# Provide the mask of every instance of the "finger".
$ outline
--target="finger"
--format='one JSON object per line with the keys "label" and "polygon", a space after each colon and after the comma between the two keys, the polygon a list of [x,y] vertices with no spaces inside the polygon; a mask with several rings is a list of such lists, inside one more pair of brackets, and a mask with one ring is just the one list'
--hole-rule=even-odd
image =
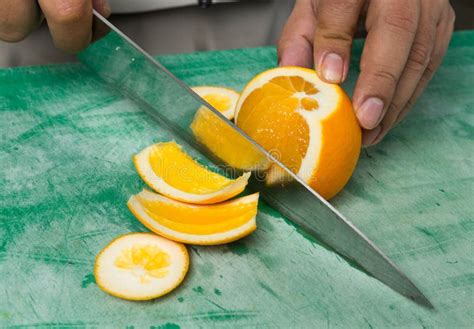
{"label": "finger", "polygon": [[436,70],[440,66],[448,48],[454,28],[455,16],[454,11],[448,4],[449,8],[445,10],[440,22],[437,28],[435,44],[432,52],[430,61],[417,87],[408,102],[406,108],[402,111],[400,113],[396,120],[395,124],[399,123],[408,113],[418,98],[422,93],[432,78]]}
{"label": "finger", "polygon": [[94,0],[92,1],[93,5],[93,8],[103,16],[105,17],[109,17],[111,13],[111,9],[109,4],[107,0]]}
{"label": "finger", "polygon": [[310,0],[298,0],[284,28],[278,44],[278,57],[280,66],[292,66],[313,67],[313,47],[312,42],[315,25],[315,19],[312,1]]}
{"label": "finger", "polygon": [[332,83],[341,83],[346,77],[349,65],[350,53],[354,34],[359,16],[362,9],[363,1],[359,0],[321,0],[317,8],[316,23],[316,27],[314,35],[314,61],[321,78],[326,81]]}
{"label": "finger", "polygon": [[383,138],[394,125],[402,110],[407,109],[407,104],[413,94],[425,71],[431,58],[436,36],[437,23],[441,14],[441,10],[431,10],[426,7],[427,2],[422,1],[420,9],[421,13],[419,25],[406,65],[400,78],[398,84],[394,97],[384,117],[379,125],[381,128],[377,136],[370,142],[377,142]]}
{"label": "finger", "polygon": [[[404,109],[400,112],[395,120],[395,125],[401,121],[406,116],[413,106],[416,100],[421,94],[433,76],[435,72],[440,65],[448,47],[453,32],[454,26],[455,15],[453,10],[450,8],[442,13],[445,13],[442,19],[436,30],[436,34],[435,41],[428,65],[421,78],[418,85],[406,105]],[[368,144],[375,144],[381,141],[388,131],[382,129],[383,123],[379,127],[379,134]]]}
{"label": "finger", "polygon": [[380,123],[392,99],[410,52],[418,25],[419,15],[419,1],[409,0],[372,0],[369,7],[366,24],[368,32],[363,52],[360,66],[361,70],[354,92],[354,106],[360,125],[366,129],[373,129]]}
{"label": "finger", "polygon": [[17,42],[22,40],[31,33],[34,29],[38,27],[42,18],[41,13],[37,4],[36,1],[30,0],[17,0],[13,1],[9,0],[0,0],[1,15],[0,16],[0,40],[11,42]]}
{"label": "finger", "polygon": [[65,51],[75,53],[85,48],[90,43],[92,35],[92,4],[91,0],[39,0],[40,6],[45,16],[56,47]]}
{"label": "finger", "polygon": [[382,129],[382,128],[380,125],[375,128],[370,130],[362,129],[362,145],[365,147],[369,146],[374,144],[375,139],[377,138],[380,133]]}

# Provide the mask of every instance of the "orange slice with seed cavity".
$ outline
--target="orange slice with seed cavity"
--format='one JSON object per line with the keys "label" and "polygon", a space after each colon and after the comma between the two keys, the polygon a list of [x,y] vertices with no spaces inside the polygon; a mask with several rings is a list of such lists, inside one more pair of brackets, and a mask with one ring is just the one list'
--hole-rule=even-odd
{"label": "orange slice with seed cavity", "polygon": [[129,300],[148,300],[160,297],[172,291],[184,280],[189,267],[189,255],[184,245],[149,233],[133,233],[120,236],[108,244],[97,256],[94,271],[96,282],[100,289],[116,297]]}

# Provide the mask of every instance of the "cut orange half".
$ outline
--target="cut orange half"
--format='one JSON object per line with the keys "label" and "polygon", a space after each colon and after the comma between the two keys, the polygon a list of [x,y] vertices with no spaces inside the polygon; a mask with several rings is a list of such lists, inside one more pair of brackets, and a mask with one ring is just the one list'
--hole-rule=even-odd
{"label": "cut orange half", "polygon": [[169,239],[185,243],[199,245],[216,245],[231,242],[248,235],[256,229],[256,218],[258,202],[258,193],[253,194],[214,205],[192,205],[181,202],[144,190],[129,199],[128,206],[132,213],[148,228],[152,231]]}
{"label": "cut orange half", "polygon": [[245,173],[241,176],[235,179],[230,179],[209,170],[197,162],[182,150],[182,149],[176,142],[166,142],[152,145],[146,148],[134,157],[134,162],[137,172],[141,177],[152,189],[173,199],[185,202],[199,204],[210,204],[220,202],[228,199],[242,192],[247,184],[251,173]]}
{"label": "cut orange half", "polygon": [[234,116],[235,107],[237,102],[240,95],[237,91],[229,88],[212,86],[198,86],[196,87],[192,87],[192,90],[197,93],[197,94],[225,116],[227,119],[232,120]]}
{"label": "cut orange half", "polygon": [[[236,106],[235,121],[238,126],[268,151],[277,156],[282,163],[304,180],[314,189],[328,200],[343,188],[351,176],[359,156],[361,145],[361,131],[349,98],[339,86],[321,81],[314,70],[298,67],[281,67],[266,71],[258,75],[247,84]],[[270,169],[268,182],[276,183],[287,178],[284,172],[274,164]]]}
{"label": "cut orange half", "polygon": [[189,255],[184,245],[149,233],[133,233],[120,236],[108,244],[97,256],[94,271],[96,282],[100,289],[116,297],[129,300],[150,300],[165,295],[177,287],[184,279],[189,267]]}

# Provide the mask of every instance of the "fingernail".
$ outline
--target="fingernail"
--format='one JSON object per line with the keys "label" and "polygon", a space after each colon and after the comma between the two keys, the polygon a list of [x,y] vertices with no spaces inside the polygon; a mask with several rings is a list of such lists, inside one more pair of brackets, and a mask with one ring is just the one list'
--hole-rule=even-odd
{"label": "fingernail", "polygon": [[374,129],[370,130],[364,130],[362,138],[362,142],[363,146],[369,146],[373,145],[380,133],[382,129],[382,126],[378,126]]}
{"label": "fingernail", "polygon": [[321,72],[324,79],[329,82],[334,83],[338,83],[342,82],[344,66],[344,62],[341,56],[337,54],[333,53],[329,53],[324,56],[321,67]]}
{"label": "fingernail", "polygon": [[367,129],[372,129],[376,127],[381,121],[384,107],[384,102],[379,98],[375,97],[371,97],[364,101],[364,102],[356,111],[359,121],[362,126]]}

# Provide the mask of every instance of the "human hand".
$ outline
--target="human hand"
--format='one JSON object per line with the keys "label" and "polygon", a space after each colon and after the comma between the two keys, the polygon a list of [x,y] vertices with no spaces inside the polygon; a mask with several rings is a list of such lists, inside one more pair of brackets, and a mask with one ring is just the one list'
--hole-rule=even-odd
{"label": "human hand", "polygon": [[91,42],[93,34],[93,22],[92,9],[94,8],[104,16],[110,16],[110,8],[106,0],[13,0],[0,0],[0,40],[11,42],[15,42],[20,41],[27,37],[30,33],[38,27],[45,17],[51,34],[56,47],[65,51],[75,53],[85,48]]}
{"label": "human hand", "polygon": [[321,79],[333,83],[342,83],[347,75],[353,38],[359,17],[366,13],[365,22],[367,35],[360,63],[360,72],[353,95],[353,102],[356,114],[363,131],[363,144],[367,146],[378,143],[392,127],[404,118],[429,81],[440,64],[448,46],[452,34],[455,17],[454,11],[447,0],[296,0],[295,6],[282,33],[278,46],[279,62],[282,67],[292,65],[316,68]]}

